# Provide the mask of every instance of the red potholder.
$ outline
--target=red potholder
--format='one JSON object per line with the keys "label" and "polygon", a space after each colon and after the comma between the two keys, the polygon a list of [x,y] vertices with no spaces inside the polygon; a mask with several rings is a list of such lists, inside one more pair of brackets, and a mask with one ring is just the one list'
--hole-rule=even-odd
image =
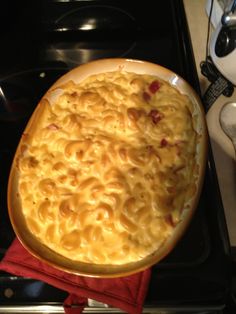
{"label": "red potholder", "polygon": [[[17,239],[15,239],[0,263],[0,269],[18,276],[28,277],[43,281],[55,287],[68,292],[70,294],[64,303],[64,308],[66,313],[72,312],[77,314],[82,312],[83,308],[87,303],[88,298],[119,308],[131,314],[137,314],[142,313],[143,305],[149,284],[151,272],[151,268],[130,276],[115,278],[94,278],[75,275],[64,272],[50,266],[31,255],[21,244]],[[72,304],[77,306],[72,308]]]}

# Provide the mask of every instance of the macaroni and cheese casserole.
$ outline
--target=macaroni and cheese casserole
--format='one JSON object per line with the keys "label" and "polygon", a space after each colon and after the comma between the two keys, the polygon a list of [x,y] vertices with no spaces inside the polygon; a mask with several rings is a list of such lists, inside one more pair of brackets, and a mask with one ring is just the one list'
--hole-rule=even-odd
{"label": "macaroni and cheese casserole", "polygon": [[16,164],[19,172],[18,195],[28,229],[39,241],[52,250],[70,259],[87,263],[119,265],[140,260],[157,250],[171,235],[188,207],[187,203],[195,192],[198,167],[196,160],[196,149],[198,137],[194,123],[193,105],[188,97],[158,77],[121,71],[114,71],[90,76],[76,85],[72,80],[58,88],[61,92],[51,104],[45,96],[40,103],[42,111],[35,124],[28,128],[23,135],[16,159]]}

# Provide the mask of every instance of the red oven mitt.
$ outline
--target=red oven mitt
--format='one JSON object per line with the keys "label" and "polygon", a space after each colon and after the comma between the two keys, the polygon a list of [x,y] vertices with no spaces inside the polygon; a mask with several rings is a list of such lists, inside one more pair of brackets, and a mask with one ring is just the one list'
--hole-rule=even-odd
{"label": "red oven mitt", "polygon": [[[151,271],[150,268],[144,271],[130,276],[110,279],[108,278],[94,278],[79,276],[67,273],[54,268],[32,256],[21,244],[17,239],[15,239],[0,264],[0,269],[19,276],[28,277],[43,281],[57,288],[67,291],[70,294],[64,303],[64,308],[66,313],[71,313],[75,314],[82,313],[84,307],[87,303],[88,298],[122,309],[122,310],[131,314],[137,314],[142,313],[142,309],[149,283]],[[76,307],[71,307],[71,305],[76,305]]]}

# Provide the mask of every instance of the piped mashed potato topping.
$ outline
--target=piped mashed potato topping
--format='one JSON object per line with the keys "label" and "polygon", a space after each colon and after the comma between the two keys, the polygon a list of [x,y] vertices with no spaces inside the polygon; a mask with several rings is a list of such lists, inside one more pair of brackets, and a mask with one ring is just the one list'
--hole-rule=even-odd
{"label": "piped mashed potato topping", "polygon": [[63,91],[52,105],[45,97],[39,105],[43,108],[38,120],[23,135],[16,160],[19,173],[18,190],[24,216],[29,230],[46,246],[65,257],[78,261],[99,264],[123,264],[140,260],[159,249],[171,235],[182,218],[183,211],[196,190],[198,170],[196,159],[196,151],[198,136],[194,123],[193,106],[189,98],[168,83],[154,76],[117,71],[93,75],[76,85],[72,80],[59,88]]}

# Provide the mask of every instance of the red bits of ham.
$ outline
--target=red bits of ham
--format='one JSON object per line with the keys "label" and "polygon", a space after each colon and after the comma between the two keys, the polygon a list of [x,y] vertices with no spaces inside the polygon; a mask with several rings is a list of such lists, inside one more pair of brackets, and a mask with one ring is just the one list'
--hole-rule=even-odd
{"label": "red bits of ham", "polygon": [[166,147],[168,145],[168,141],[164,138],[163,138],[160,143],[161,147]]}
{"label": "red bits of ham", "polygon": [[171,226],[171,227],[175,227],[176,225],[171,214],[167,214],[169,215],[165,216],[165,222]]}
{"label": "red bits of ham", "polygon": [[142,95],[145,102],[149,102],[150,101],[152,96],[160,89],[161,85],[161,83],[157,80],[155,80],[151,82],[149,86],[148,84],[148,90],[143,92],[143,95]]}
{"label": "red bits of ham", "polygon": [[150,94],[148,92],[144,91],[142,97],[143,95],[143,98],[145,102],[149,102],[151,98]]}
{"label": "red bits of ham", "polygon": [[156,109],[152,109],[149,113],[148,115],[150,116],[154,124],[156,124],[162,119],[163,115]]}
{"label": "red bits of ham", "polygon": [[154,94],[160,89],[161,85],[159,81],[155,80],[149,85],[149,91],[153,94]]}
{"label": "red bits of ham", "polygon": [[53,130],[58,130],[59,128],[59,126],[53,123],[51,125],[50,123],[47,127],[48,129]]}

